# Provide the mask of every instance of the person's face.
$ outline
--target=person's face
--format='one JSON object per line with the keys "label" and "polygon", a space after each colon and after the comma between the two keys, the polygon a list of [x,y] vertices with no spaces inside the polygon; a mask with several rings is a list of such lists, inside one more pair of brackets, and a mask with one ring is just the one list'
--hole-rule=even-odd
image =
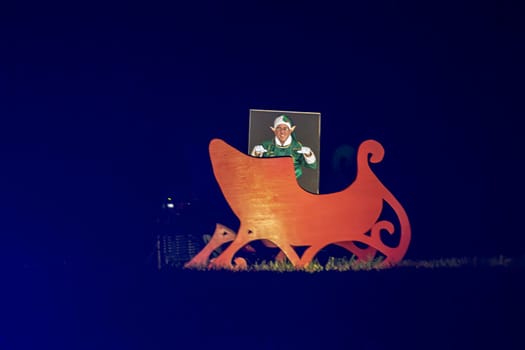
{"label": "person's face", "polygon": [[281,143],[284,143],[286,140],[290,135],[292,131],[286,124],[278,124],[273,130],[275,134],[275,135]]}

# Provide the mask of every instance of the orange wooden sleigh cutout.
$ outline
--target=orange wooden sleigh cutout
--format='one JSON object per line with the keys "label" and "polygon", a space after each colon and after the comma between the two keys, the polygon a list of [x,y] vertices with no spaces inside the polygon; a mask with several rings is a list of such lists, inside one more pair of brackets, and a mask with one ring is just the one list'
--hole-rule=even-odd
{"label": "orange wooden sleigh cutout", "polygon": [[[306,191],[298,185],[294,172],[293,162],[290,157],[274,158],[255,158],[241,152],[219,139],[213,139],[208,147],[215,177],[231,209],[240,220],[239,231],[235,232],[218,223],[215,232],[207,246],[184,266],[234,269],[232,261],[239,250],[256,240],[262,240],[270,246],[275,244],[295,267],[301,268],[310,263],[321,249],[332,244],[345,248],[360,260],[369,261],[381,254],[384,258],[381,264],[385,267],[394,265],[402,260],[408,248],[411,236],[410,223],[403,207],[371,170],[370,163],[378,163],[383,159],[384,149],[378,141],[366,140],[360,145],[357,155],[357,174],[354,182],[342,191],[328,194],[314,194]],[[392,208],[398,220],[397,227],[392,221],[380,219],[385,203]],[[395,247],[382,241],[381,235],[382,230],[400,236]],[[223,243],[232,241],[218,257],[210,261],[210,254]],[[308,247],[300,257],[294,247]]]}

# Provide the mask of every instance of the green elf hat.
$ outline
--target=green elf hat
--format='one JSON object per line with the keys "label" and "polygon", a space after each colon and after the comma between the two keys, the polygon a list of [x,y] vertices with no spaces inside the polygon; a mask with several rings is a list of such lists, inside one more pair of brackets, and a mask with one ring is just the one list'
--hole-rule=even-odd
{"label": "green elf hat", "polygon": [[276,118],[275,118],[273,127],[276,128],[278,125],[283,124],[287,125],[289,129],[290,128],[291,129],[293,124],[290,118],[287,116],[283,114],[281,115],[280,115]]}

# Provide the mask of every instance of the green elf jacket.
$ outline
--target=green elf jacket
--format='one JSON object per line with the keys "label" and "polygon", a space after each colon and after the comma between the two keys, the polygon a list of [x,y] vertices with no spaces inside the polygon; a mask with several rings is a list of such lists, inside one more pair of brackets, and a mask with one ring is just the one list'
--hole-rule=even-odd
{"label": "green elf jacket", "polygon": [[276,157],[291,156],[293,159],[294,167],[296,178],[299,178],[302,174],[302,167],[317,169],[317,161],[309,165],[305,160],[303,154],[297,152],[302,148],[302,144],[294,138],[292,138],[292,142],[287,146],[282,147],[275,143],[275,139],[271,140],[263,141],[262,145],[268,152],[263,153],[263,157]]}

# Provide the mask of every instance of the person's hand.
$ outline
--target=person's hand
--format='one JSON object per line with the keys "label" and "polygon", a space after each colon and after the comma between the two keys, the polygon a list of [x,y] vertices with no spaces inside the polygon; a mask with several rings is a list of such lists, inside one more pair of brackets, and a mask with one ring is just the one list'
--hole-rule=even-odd
{"label": "person's hand", "polygon": [[253,152],[255,156],[262,156],[263,152],[264,153],[268,151],[261,145],[256,145],[254,148]]}
{"label": "person's hand", "polygon": [[304,147],[300,147],[302,148],[296,152],[299,153],[303,154],[308,157],[312,155],[312,151],[311,150],[309,147],[303,146]]}

